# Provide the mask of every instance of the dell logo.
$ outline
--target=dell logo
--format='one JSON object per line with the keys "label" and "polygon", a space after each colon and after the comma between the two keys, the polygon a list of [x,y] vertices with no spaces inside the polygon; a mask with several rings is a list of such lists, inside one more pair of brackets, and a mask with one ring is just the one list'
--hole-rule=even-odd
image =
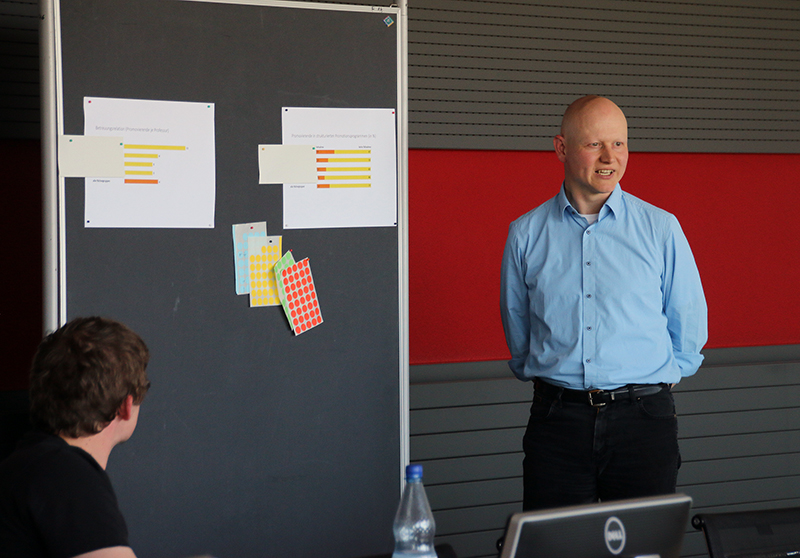
{"label": "dell logo", "polygon": [[606,521],[604,531],[605,544],[610,552],[614,555],[620,554],[624,548],[626,541],[626,535],[624,526],[620,520],[616,517],[612,516]]}

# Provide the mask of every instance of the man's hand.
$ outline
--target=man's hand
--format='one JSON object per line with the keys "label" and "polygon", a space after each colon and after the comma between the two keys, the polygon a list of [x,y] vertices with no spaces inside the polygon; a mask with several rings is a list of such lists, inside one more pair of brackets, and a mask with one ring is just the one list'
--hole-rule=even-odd
{"label": "man's hand", "polygon": [[114,547],[109,547],[93,551],[79,555],[73,558],[136,558],[136,557],[133,551],[130,547],[122,546],[118,546]]}

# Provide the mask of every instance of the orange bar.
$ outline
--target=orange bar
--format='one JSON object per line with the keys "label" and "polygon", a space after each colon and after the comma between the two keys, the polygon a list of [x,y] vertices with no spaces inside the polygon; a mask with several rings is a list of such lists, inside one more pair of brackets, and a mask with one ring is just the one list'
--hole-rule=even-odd
{"label": "orange bar", "polygon": [[317,184],[317,188],[322,189],[337,188],[370,188],[372,184],[368,183],[353,183],[349,184],[331,183],[321,183]]}
{"label": "orange bar", "polygon": [[158,180],[152,179],[125,179],[124,183],[129,184],[158,184]]}
{"label": "orange bar", "polygon": [[316,153],[321,154],[334,154],[335,152],[335,151],[331,149],[329,150],[317,150]]}

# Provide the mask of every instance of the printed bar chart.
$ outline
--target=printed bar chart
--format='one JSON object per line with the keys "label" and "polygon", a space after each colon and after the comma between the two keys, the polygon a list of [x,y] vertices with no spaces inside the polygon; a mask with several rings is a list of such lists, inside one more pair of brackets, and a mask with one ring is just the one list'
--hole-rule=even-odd
{"label": "printed bar chart", "polygon": [[343,166],[358,163],[366,163],[371,165],[371,149],[318,149],[316,161],[318,165],[325,164],[325,166],[317,167],[317,172],[326,174],[318,174],[317,189],[338,188],[371,188],[371,166]]}
{"label": "printed bar chart", "polygon": [[305,229],[351,227],[397,227],[397,167],[396,112],[390,108],[353,109],[341,108],[284,107],[282,111],[282,133],[283,145],[302,146],[312,145],[317,148],[308,170],[315,172],[302,181],[283,182],[284,229]]}
{"label": "printed bar chart", "polygon": [[[156,164],[152,161],[124,161],[125,184],[159,184],[159,181],[153,168]],[[123,147],[126,151],[123,158],[136,159],[158,159],[162,156],[157,151],[165,151],[169,152],[182,151],[186,151],[187,147],[178,145],[124,144]],[[141,150],[150,152],[129,152],[126,150]],[[131,178],[133,177],[152,177],[150,178]]]}
{"label": "printed bar chart", "polygon": [[214,104],[210,103],[95,97],[84,97],[84,136],[103,136],[119,138],[121,159],[116,176],[86,178],[84,223],[87,228],[214,228],[216,167],[215,147]]}

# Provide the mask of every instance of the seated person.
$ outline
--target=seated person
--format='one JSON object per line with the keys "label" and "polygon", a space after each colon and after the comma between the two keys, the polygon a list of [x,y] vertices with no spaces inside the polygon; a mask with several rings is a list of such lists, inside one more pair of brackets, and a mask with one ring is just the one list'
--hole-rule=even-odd
{"label": "seated person", "polygon": [[121,323],[98,317],[76,318],[42,340],[34,359],[30,379],[31,421],[35,429],[21,440],[15,452],[0,465],[0,557],[49,557],[136,558],[129,545],[127,527],[105,468],[111,451],[116,445],[129,439],[136,427],[140,405],[150,385],[145,371],[150,357],[147,347],[139,336]]}

